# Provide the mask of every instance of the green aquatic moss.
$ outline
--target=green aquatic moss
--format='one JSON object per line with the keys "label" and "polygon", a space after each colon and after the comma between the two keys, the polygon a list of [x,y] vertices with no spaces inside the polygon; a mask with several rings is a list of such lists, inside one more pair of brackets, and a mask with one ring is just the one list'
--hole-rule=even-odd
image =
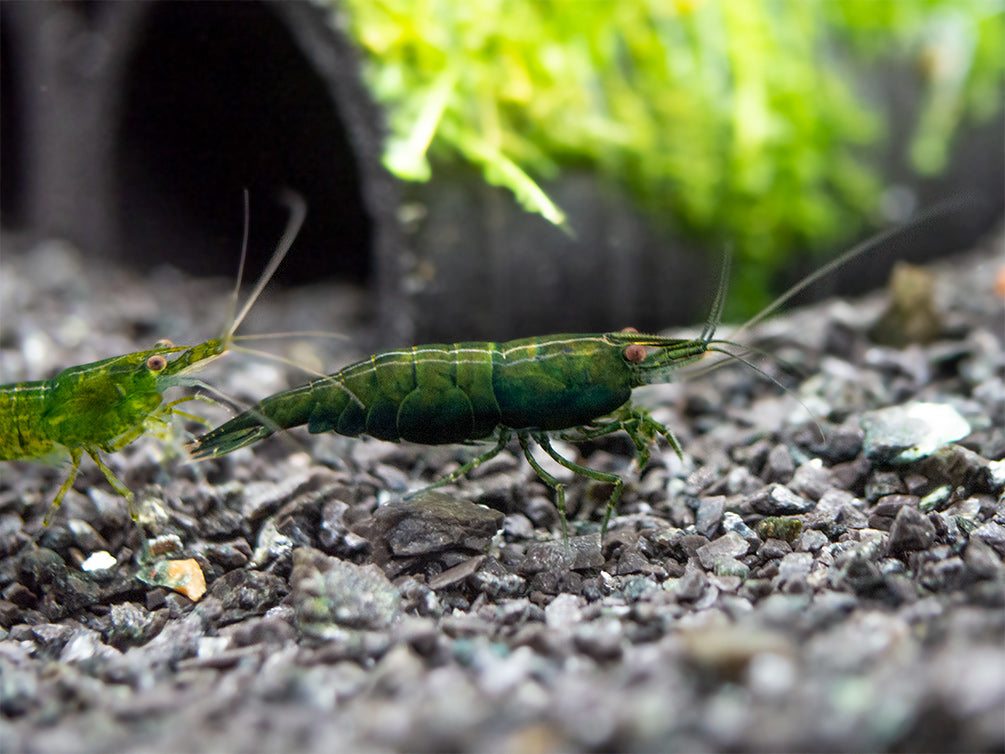
{"label": "green aquatic moss", "polygon": [[[764,301],[772,271],[798,248],[823,248],[847,241],[877,216],[882,184],[874,164],[884,149],[905,150],[916,172],[931,174],[943,168],[953,132],[965,118],[987,118],[1000,110],[1005,54],[1002,0],[833,0],[829,2],[726,0],[594,0],[590,2],[517,0],[345,0],[348,29],[367,54],[366,80],[388,113],[390,130],[384,162],[400,178],[422,181],[432,177],[432,165],[459,159],[479,166],[487,182],[509,188],[524,207],[563,227],[566,218],[539,185],[570,167],[587,168],[624,189],[659,221],[719,248],[727,241],[734,247],[742,274],[731,298]],[[890,134],[884,78],[893,69],[918,82],[920,106],[913,132]]]}

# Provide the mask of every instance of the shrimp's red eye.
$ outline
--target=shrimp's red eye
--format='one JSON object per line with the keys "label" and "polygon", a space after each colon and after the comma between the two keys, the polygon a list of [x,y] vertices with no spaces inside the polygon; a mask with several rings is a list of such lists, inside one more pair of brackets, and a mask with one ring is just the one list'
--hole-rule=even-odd
{"label": "shrimp's red eye", "polygon": [[160,372],[166,367],[167,361],[165,357],[161,355],[154,355],[149,357],[146,363],[149,370],[153,372]]}
{"label": "shrimp's red eye", "polygon": [[637,344],[631,344],[625,348],[624,354],[624,358],[631,363],[639,363],[646,358],[646,350],[644,346]]}
{"label": "shrimp's red eye", "polygon": [[154,349],[171,348],[174,346],[173,342],[166,338],[157,340],[154,345]]}
{"label": "shrimp's red eye", "polygon": [[[627,346],[624,352],[624,358],[631,363],[639,363],[644,360],[647,354],[645,347],[639,344],[632,344]],[[638,333],[639,331],[633,327],[625,327],[619,332],[626,333]]]}

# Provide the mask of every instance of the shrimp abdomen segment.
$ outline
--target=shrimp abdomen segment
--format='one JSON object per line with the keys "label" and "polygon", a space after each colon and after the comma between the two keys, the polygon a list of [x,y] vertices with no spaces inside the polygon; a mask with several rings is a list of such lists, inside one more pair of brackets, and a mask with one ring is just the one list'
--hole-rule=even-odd
{"label": "shrimp abdomen segment", "polygon": [[394,441],[404,440],[426,444],[448,444],[489,437],[499,423],[500,411],[492,389],[494,343],[464,343],[451,345],[435,344],[380,353],[326,378],[311,383],[314,402],[307,427],[313,433],[332,431],[349,436],[367,434],[381,440]]}

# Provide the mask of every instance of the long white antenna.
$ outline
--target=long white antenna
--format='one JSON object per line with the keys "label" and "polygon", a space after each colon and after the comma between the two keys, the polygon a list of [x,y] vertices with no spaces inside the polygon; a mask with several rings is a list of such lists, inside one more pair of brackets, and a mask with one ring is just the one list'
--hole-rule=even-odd
{"label": "long white antenna", "polygon": [[791,287],[760,312],[755,315],[730,334],[730,340],[736,340],[738,335],[762,321],[789,300],[810,285],[855,258],[879,247],[891,239],[909,230],[914,229],[935,218],[957,211],[970,203],[970,198],[964,195],[942,201],[906,223],[889,229],[858,244],[804,278]]}
{"label": "long white antenna", "polygon": [[[290,209],[290,215],[285,229],[269,262],[263,271],[248,299],[226,334],[226,340],[231,340],[237,329],[265,288],[290,249],[303,224],[307,211],[307,203],[301,195],[289,189],[284,189],[280,195],[280,200]],[[241,268],[243,272],[244,258],[244,253],[242,252]],[[245,226],[246,240],[248,222]]]}

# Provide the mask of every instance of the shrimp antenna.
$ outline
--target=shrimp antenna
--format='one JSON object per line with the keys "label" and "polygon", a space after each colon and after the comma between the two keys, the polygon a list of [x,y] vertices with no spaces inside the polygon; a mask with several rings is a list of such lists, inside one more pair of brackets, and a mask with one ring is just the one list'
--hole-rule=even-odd
{"label": "shrimp antenna", "polygon": [[775,385],[792,398],[807,412],[821,439],[826,437],[817,415],[796,394],[777,379],[753,363],[742,354],[738,354],[717,346],[728,345],[741,348],[746,352],[751,352],[769,358],[774,358],[759,349],[741,345],[732,341],[719,340],[710,345],[709,350],[723,355],[729,358],[719,361],[696,373],[696,375],[704,375],[732,361],[738,361],[754,371]]}
{"label": "shrimp antenna", "polygon": [[889,229],[861,242],[799,281],[777,298],[770,304],[730,334],[730,338],[735,340],[738,335],[759,323],[772,314],[793,297],[810,285],[857,257],[875,250],[900,234],[911,230],[915,230],[925,223],[956,211],[971,203],[971,198],[965,195],[951,198],[940,202],[907,223]]}
{"label": "shrimp antenna", "polygon": [[[237,308],[246,260],[250,233],[250,196],[248,188],[244,188],[242,192],[243,196],[243,231],[238,272],[230,300],[226,320],[224,321],[233,323]],[[224,332],[224,340],[230,339],[236,330],[236,324]]]}
{"label": "shrimp antenna", "polygon": [[728,245],[724,250],[719,282],[712,308],[704,325],[699,340],[706,344],[710,342],[721,320],[722,314],[724,309],[730,271],[732,252]]}
{"label": "shrimp antenna", "polygon": [[[307,211],[307,204],[301,195],[289,189],[284,189],[280,195],[280,201],[288,207],[290,215],[285,229],[268,264],[261,274],[254,288],[245,304],[233,321],[224,339],[229,341],[265,288],[290,249],[303,224]],[[249,224],[247,218],[248,208],[246,191],[245,196],[246,219],[245,224],[245,242],[242,250],[241,273],[243,271],[248,229]]]}
{"label": "shrimp antenna", "polygon": [[298,330],[298,331],[277,332],[269,333],[234,336],[231,341],[241,341],[275,339],[287,339],[293,337],[309,337],[326,338],[342,340],[349,340],[351,336],[333,331]]}
{"label": "shrimp antenna", "polygon": [[260,358],[278,363],[298,370],[315,378],[329,379],[330,375],[312,368],[295,360],[259,349],[250,348],[245,346],[233,346],[235,352],[248,354]]}

